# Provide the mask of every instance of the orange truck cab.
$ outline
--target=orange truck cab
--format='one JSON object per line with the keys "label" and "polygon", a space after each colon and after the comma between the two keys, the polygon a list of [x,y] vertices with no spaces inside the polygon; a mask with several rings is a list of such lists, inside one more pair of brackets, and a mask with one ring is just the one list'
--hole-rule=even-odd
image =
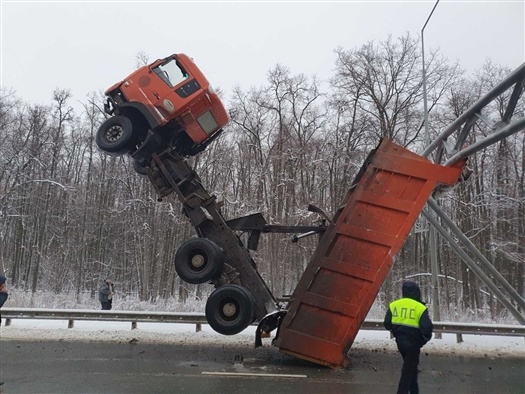
{"label": "orange truck cab", "polygon": [[166,58],[157,60],[151,64],[141,67],[121,81],[106,90],[107,101],[104,106],[105,112],[111,117],[102,123],[97,132],[96,141],[99,148],[111,156],[118,156],[129,154],[143,166],[147,166],[147,162],[155,152],[173,149],[183,156],[191,156],[200,152],[217,137],[228,122],[228,115],[220,99],[208,81],[191,58],[184,54],[174,54]]}

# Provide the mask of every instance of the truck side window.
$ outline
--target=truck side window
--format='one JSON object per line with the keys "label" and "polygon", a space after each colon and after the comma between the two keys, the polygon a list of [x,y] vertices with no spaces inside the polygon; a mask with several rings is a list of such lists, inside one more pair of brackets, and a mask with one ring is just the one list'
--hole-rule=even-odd
{"label": "truck side window", "polygon": [[190,76],[175,59],[172,59],[160,65],[153,70],[159,77],[171,87],[176,86]]}

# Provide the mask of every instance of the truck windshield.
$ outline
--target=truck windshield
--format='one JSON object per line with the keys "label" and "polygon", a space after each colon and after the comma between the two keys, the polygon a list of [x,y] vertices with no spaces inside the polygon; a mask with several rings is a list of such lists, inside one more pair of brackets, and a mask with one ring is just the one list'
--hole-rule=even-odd
{"label": "truck windshield", "polygon": [[162,64],[157,67],[153,68],[153,71],[165,82],[171,87],[173,87],[177,85],[181,82],[188,78],[188,74],[176,60],[173,58]]}

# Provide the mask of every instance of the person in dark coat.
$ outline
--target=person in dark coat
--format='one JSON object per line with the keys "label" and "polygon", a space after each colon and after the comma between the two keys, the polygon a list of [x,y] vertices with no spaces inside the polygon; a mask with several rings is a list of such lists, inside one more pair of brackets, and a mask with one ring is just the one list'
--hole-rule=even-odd
{"label": "person in dark coat", "polygon": [[0,274],[0,309],[8,298],[8,293],[6,281],[6,277],[2,274]]}
{"label": "person in dark coat", "polygon": [[112,308],[112,303],[114,292],[114,285],[111,279],[106,279],[101,286],[99,290],[99,300],[101,304],[102,310],[111,310]]}
{"label": "person in dark coat", "polygon": [[432,337],[433,325],[426,307],[425,303],[421,301],[421,292],[417,283],[410,281],[405,281],[402,286],[402,298],[390,303],[388,311],[386,313],[384,321],[384,327],[391,332],[395,338],[398,349],[403,358],[403,365],[397,393],[402,394],[408,393],[415,394],[419,393],[418,382],[418,369],[420,350]]}
{"label": "person in dark coat", "polygon": [[[2,308],[8,297],[8,293],[6,281],[6,277],[4,275],[0,274],[0,308]],[[0,326],[1,324],[1,312],[0,314]]]}

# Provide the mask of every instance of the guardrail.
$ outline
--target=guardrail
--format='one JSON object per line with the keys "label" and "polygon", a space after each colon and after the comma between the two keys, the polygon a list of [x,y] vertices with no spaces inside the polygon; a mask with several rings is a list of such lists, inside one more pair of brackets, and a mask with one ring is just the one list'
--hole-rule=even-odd
{"label": "guardrail", "polygon": [[[200,331],[202,324],[207,324],[207,320],[204,314],[200,313],[161,312],[88,310],[50,309],[30,308],[1,308],[2,317],[6,320],[5,326],[10,326],[12,319],[35,319],[68,320],[68,328],[73,328],[75,320],[100,321],[112,321],[131,322],[131,329],[136,329],[139,322],[158,323],[196,324],[196,331]],[[477,324],[446,322],[434,322],[434,332],[455,334],[458,342],[463,342],[462,334],[509,336],[520,336],[525,337],[525,326],[514,325]],[[364,320],[361,330],[384,330],[383,321],[378,319]]]}
{"label": "guardrail", "polygon": [[207,320],[204,314],[200,313],[158,312],[127,311],[87,310],[51,309],[29,308],[2,308],[1,314],[6,320],[5,326],[10,326],[12,319],[37,319],[64,320],[68,320],[68,328],[74,328],[74,320],[101,321],[112,321],[131,322],[131,329],[137,328],[137,322],[166,323],[173,323],[196,324],[199,331],[201,324],[207,324]]}

